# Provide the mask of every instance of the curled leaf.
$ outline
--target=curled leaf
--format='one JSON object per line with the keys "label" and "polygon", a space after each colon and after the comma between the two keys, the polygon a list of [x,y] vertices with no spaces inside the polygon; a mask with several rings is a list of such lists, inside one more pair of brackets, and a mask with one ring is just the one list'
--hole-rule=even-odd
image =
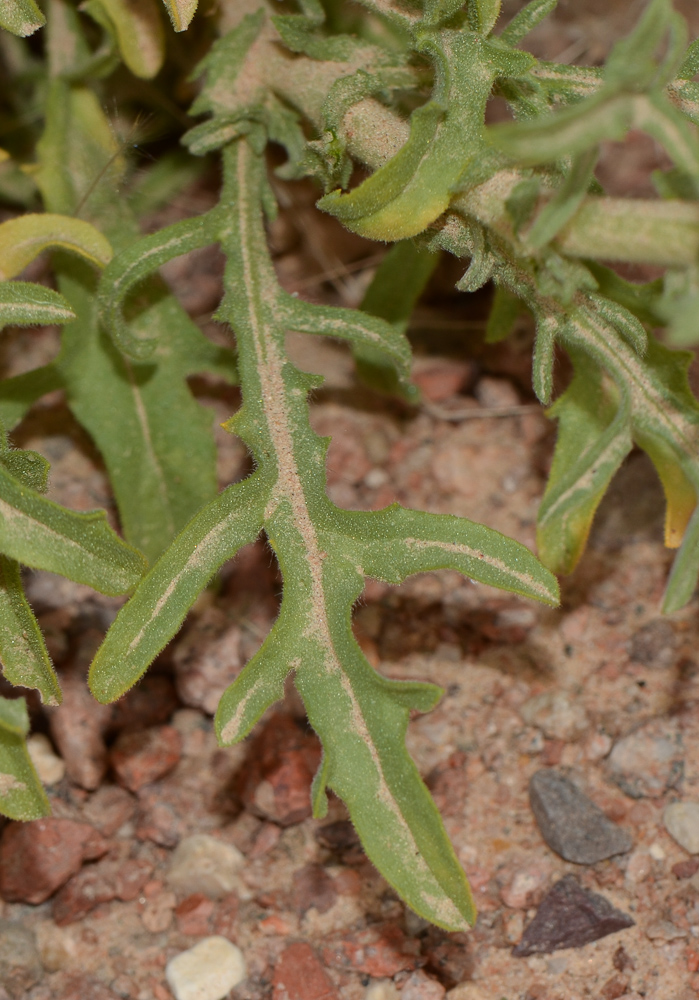
{"label": "curled leaf", "polygon": [[49,213],[23,215],[0,224],[0,281],[14,277],[42,252],[47,249],[62,249],[78,255],[95,265],[103,268],[112,258],[112,249],[110,243],[102,233],[89,223],[80,219]]}
{"label": "curled leaf", "polygon": [[161,15],[156,0],[85,0],[81,7],[109,33],[114,36],[123,61],[135,76],[149,80],[156,75],[162,66],[165,55],[165,38]]}
{"label": "curled leaf", "polygon": [[9,282],[0,282],[0,329],[8,325],[20,326],[63,324],[75,318],[75,314],[66,299],[57,292],[32,282]]}
{"label": "curled leaf", "polygon": [[181,32],[186,30],[195,14],[198,4],[198,0],[163,0],[171,20],[173,27],[176,32]]}

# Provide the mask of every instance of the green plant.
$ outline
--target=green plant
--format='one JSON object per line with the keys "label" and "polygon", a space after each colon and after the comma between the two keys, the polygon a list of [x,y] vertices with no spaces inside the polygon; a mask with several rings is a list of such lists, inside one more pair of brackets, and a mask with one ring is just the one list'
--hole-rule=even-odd
{"label": "green plant", "polygon": [[[202,80],[190,113],[207,116],[182,137],[190,156],[169,153],[136,178],[102,108],[112,99],[130,106],[129,75],[181,81],[192,60],[171,36],[167,41],[156,0],[46,1],[45,53],[4,34],[3,141],[10,153],[0,166],[0,197],[29,211],[0,225],[0,316],[4,323],[64,322],[61,355],[49,366],[0,382],[0,419],[10,432],[36,399],[58,387],[100,450],[112,482],[126,543],[108,528],[101,514],[73,514],[41,497],[47,470],[39,455],[0,448],[1,656],[6,677],[54,704],[61,695],[37,626],[22,592],[18,564],[53,570],[109,593],[132,592],[91,665],[90,686],[100,701],[116,699],[141,677],[221,565],[264,530],[285,578],[281,611],[269,637],[221,700],[214,725],[221,744],[240,741],[281,692],[290,670],[325,751],[312,791],[315,816],[324,815],[327,786],[345,800],[369,857],[415,911],[447,929],[460,929],[476,918],[468,884],[404,742],[410,708],[429,711],[441,694],[434,685],[387,681],[369,666],[351,635],[351,611],[367,576],[397,583],[412,573],[443,568],[554,605],[559,597],[554,572],[570,572],[582,554],[594,513],[612,477],[635,443],[655,464],[667,495],[666,542],[679,548],[663,604],[670,612],[690,600],[699,570],[699,408],[686,379],[690,355],[661,344],[650,329],[667,325],[669,345],[694,343],[699,241],[699,83],[699,43],[687,46],[686,25],[667,0],[651,0],[633,33],[615,47],[604,69],[544,63],[517,46],[556,1],[533,0],[498,34],[499,0],[362,0],[364,11],[337,0],[299,0],[299,8],[224,0],[189,28]],[[522,307],[535,316],[534,388],[543,405],[551,403],[555,344],[569,352],[575,376],[550,410],[560,430],[537,530],[540,562],[522,545],[472,521],[394,507],[374,512],[340,511],[325,496],[325,442],[308,425],[307,396],[319,381],[292,366],[283,339],[288,329],[347,340],[366,383],[414,402],[406,321],[442,250],[471,261],[458,287],[471,292],[492,279],[497,287],[487,337],[504,339]],[[270,141],[285,148],[284,179],[315,178],[325,192],[318,204],[360,235],[392,244],[359,311],[319,306],[288,295],[277,285],[265,239],[264,218],[276,211],[264,154]],[[226,254],[225,295],[216,317],[235,333],[235,351],[217,348],[203,336],[153,272],[172,257],[216,241]],[[622,138],[630,128],[644,129],[663,145],[675,167],[655,177],[659,201],[605,198],[593,174],[601,141]],[[188,392],[186,377],[202,370],[241,384],[244,404],[226,426],[249,446],[256,470],[216,496],[214,447],[206,415]],[[18,819],[42,815],[47,805],[24,748],[27,708],[20,699],[0,701],[0,795],[4,812]],[[168,198],[192,178],[198,156],[220,155],[224,177],[218,206],[139,239],[136,212]],[[0,0],[0,25],[26,36],[45,20],[34,0]],[[12,279],[44,248],[51,248],[58,292]],[[661,264],[665,278],[642,286],[625,281],[598,260]],[[492,93],[507,100],[516,122],[487,128],[484,113]],[[175,28],[183,31],[195,13],[196,0],[165,0]],[[144,88],[145,100],[180,125],[162,90]],[[370,175],[347,192],[357,163]]]}

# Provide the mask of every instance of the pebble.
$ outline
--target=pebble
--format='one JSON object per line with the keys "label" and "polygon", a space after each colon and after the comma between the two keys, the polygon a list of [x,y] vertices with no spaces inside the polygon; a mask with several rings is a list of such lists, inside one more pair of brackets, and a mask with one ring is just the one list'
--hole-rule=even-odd
{"label": "pebble", "polygon": [[74,672],[67,672],[60,678],[64,698],[60,707],[51,711],[49,718],[50,731],[56,746],[65,764],[67,775],[74,783],[91,792],[99,787],[107,769],[107,749],[103,736],[112,716],[112,707],[101,705],[94,700],[83,677],[79,676]]}
{"label": "pebble", "polygon": [[284,949],[274,969],[272,1000],[339,1000],[339,994],[337,990],[313,948],[305,942],[297,942]]}
{"label": "pebble", "polygon": [[196,893],[187,897],[174,910],[178,931],[189,936],[208,936],[211,931],[211,920],[216,904],[202,893]]}
{"label": "pebble", "polygon": [[172,923],[176,902],[176,895],[171,892],[162,892],[148,900],[141,915],[141,919],[144,926],[150,933],[157,934],[168,930]]}
{"label": "pebble", "polygon": [[316,736],[287,713],[275,713],[261,728],[251,742],[245,765],[239,770],[240,780],[236,789],[244,805],[256,815],[285,827],[299,823],[310,816],[312,811],[310,792],[311,784],[321,759],[320,744]]}
{"label": "pebble", "polygon": [[66,768],[64,761],[56,755],[50,741],[44,733],[34,733],[27,740],[27,747],[32,762],[43,785],[50,787],[61,781],[65,774]]}
{"label": "pebble", "polygon": [[631,850],[632,840],[629,834],[614,823],[564,775],[554,769],[543,769],[535,773],[530,780],[529,793],[530,804],[541,833],[548,846],[566,860],[580,864],[591,864]]}
{"label": "pebble", "polygon": [[369,985],[364,995],[364,1000],[399,1000],[400,995],[394,983],[391,979],[373,980]]}
{"label": "pebble", "polygon": [[609,773],[618,786],[632,798],[658,798],[680,781],[683,771],[683,762],[679,739],[667,735],[668,725],[664,720],[661,724],[654,720],[616,742],[608,758]]}
{"label": "pebble", "polygon": [[41,963],[45,970],[49,972],[59,971],[75,960],[76,952],[76,945],[70,933],[57,926],[53,921],[45,920],[36,925],[35,930],[37,946]]}
{"label": "pebble", "polygon": [[27,823],[11,823],[4,829],[0,846],[0,894],[7,902],[42,903],[81,869],[83,861],[97,859],[105,854],[109,845],[91,825],[66,819],[52,817]]}
{"label": "pebble", "polygon": [[541,896],[549,880],[551,873],[551,865],[537,860],[515,871],[509,883],[503,887],[500,893],[503,902],[512,909],[525,909],[535,904]]}
{"label": "pebble", "polygon": [[401,1000],[443,1000],[446,991],[443,985],[436,980],[429,977],[421,970],[415,970],[405,981],[401,993]]}
{"label": "pebble", "polygon": [[325,965],[342,970],[352,970],[364,973],[377,978],[392,977],[402,971],[412,971],[419,965],[419,959],[416,953],[416,942],[407,939],[401,929],[397,925],[388,923],[356,931],[352,931],[326,938],[322,950],[322,958]]}
{"label": "pebble", "polygon": [[238,873],[245,860],[240,851],[232,845],[217,839],[207,834],[196,834],[181,840],[173,853],[166,878],[170,887],[185,896],[199,892],[212,899],[221,899],[238,886]]}
{"label": "pebble", "polygon": [[615,908],[603,897],[582,888],[574,876],[569,874],[558,881],[542,900],[534,918],[524,931],[521,941],[512,951],[514,957],[523,957],[539,954],[548,954],[556,950],[580,947],[623,929],[633,926],[635,922],[630,916]]}
{"label": "pebble", "polygon": [[165,971],[166,978],[176,1000],[221,1000],[246,977],[246,967],[243,953],[227,939],[219,936],[212,936],[203,939],[191,948],[177,955],[167,963]]}
{"label": "pebble", "polygon": [[0,981],[11,997],[19,1000],[41,979],[43,972],[34,932],[18,923],[0,919]]}
{"label": "pebble", "polygon": [[129,790],[135,792],[163,777],[176,766],[180,759],[183,739],[174,727],[165,725],[137,731],[124,731],[118,738],[111,752],[110,758],[112,767],[119,782]]}
{"label": "pebble", "polygon": [[130,793],[118,785],[103,785],[89,798],[83,807],[83,816],[106,837],[111,837],[126,823],[133,818],[136,810],[136,801]]}
{"label": "pebble", "polygon": [[485,407],[506,407],[520,404],[519,396],[515,387],[509,380],[490,376],[484,376],[479,379],[474,391],[474,395],[480,404]]}
{"label": "pebble", "polygon": [[541,729],[548,738],[567,742],[574,741],[586,732],[589,726],[589,721],[585,710],[581,704],[572,701],[565,691],[546,691],[526,701],[519,709],[521,716],[526,723]]}
{"label": "pebble", "polygon": [[175,669],[177,694],[184,705],[201,710],[210,715],[214,714],[222,694],[240,673],[244,662],[241,653],[241,629],[236,625],[223,626],[226,620],[215,607],[207,610],[176,648],[173,658]]}
{"label": "pebble", "polygon": [[464,389],[473,379],[475,372],[475,364],[471,361],[464,361],[435,357],[415,358],[411,377],[427,401],[437,403],[442,402]]}
{"label": "pebble", "polygon": [[666,830],[674,840],[690,854],[699,854],[699,803],[690,801],[686,802],[675,802],[666,807],[663,814],[663,820]]}
{"label": "pebble", "polygon": [[674,664],[677,639],[673,626],[667,619],[657,619],[648,623],[634,633],[629,643],[629,656],[632,661],[657,669],[668,669]]}
{"label": "pebble", "polygon": [[292,904],[295,910],[301,915],[305,914],[312,906],[321,914],[326,913],[336,902],[338,894],[333,880],[322,865],[310,862],[295,872],[293,878]]}

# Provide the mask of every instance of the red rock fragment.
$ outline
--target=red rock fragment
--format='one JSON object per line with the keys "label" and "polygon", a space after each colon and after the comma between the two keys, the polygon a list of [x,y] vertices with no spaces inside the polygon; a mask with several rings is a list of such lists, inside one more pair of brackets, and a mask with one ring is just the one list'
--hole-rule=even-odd
{"label": "red rock fragment", "polygon": [[333,879],[321,864],[309,863],[294,873],[293,880],[292,902],[295,910],[302,915],[314,906],[320,914],[327,912],[335,903],[338,895]]}
{"label": "red rock fragment", "polygon": [[692,877],[699,869],[699,858],[690,858],[674,864],[671,870],[676,877],[680,879],[686,879]]}
{"label": "red rock fragment", "polygon": [[194,936],[205,936],[211,933],[211,919],[215,906],[214,902],[201,893],[195,893],[183,900],[175,909],[175,917],[178,931],[183,934]]}
{"label": "red rock fragment", "polygon": [[416,942],[408,940],[396,924],[385,924],[360,931],[334,935],[326,940],[322,950],[322,957],[325,965],[344,970],[352,970],[362,972],[377,978],[392,977],[402,971],[413,971],[419,964],[417,953],[419,946]]}
{"label": "red rock fragment", "polygon": [[113,882],[98,864],[84,868],[69,880],[57,893],[53,906],[53,917],[56,924],[62,926],[80,920],[99,904],[109,902],[117,896]]}
{"label": "red rock fragment", "polygon": [[138,898],[149,879],[153,869],[152,864],[143,859],[130,859],[119,865],[114,882],[115,897],[125,902]]}
{"label": "red rock fragment", "polygon": [[627,975],[616,974],[609,979],[600,989],[600,1000],[617,1000],[627,994],[630,981]]}
{"label": "red rock fragment", "polygon": [[122,733],[117,740],[111,752],[111,764],[120,783],[131,791],[135,792],[161,778],[176,766],[181,756],[181,736],[175,728],[170,726],[159,726],[140,731],[131,731]]}
{"label": "red rock fragment", "polygon": [[135,832],[138,840],[149,840],[158,845],[169,848],[175,847],[183,835],[184,829],[183,819],[179,815],[171,802],[160,801],[162,797],[158,789],[144,788],[140,795],[140,809]]}
{"label": "red rock fragment", "polygon": [[236,941],[235,929],[237,921],[239,905],[239,900],[237,895],[234,891],[224,898],[218,905],[213,917],[212,933],[215,935],[220,935],[234,942]]}
{"label": "red rock fragment", "polygon": [[424,398],[431,402],[442,402],[460,391],[472,381],[475,373],[475,364],[471,361],[464,361],[448,358],[433,357],[416,359],[413,367],[412,378],[420,389]]}
{"label": "red rock fragment", "polygon": [[115,785],[103,785],[89,799],[83,809],[83,816],[106,837],[111,837],[125,823],[133,817],[136,807],[136,801],[125,789]]}
{"label": "red rock fragment", "polygon": [[53,985],[52,1000],[101,1000],[119,1000],[119,996],[103,984],[89,976],[76,972],[72,972],[59,978],[58,982]]}
{"label": "red rock fragment", "polygon": [[274,971],[273,986],[273,1000],[339,1000],[339,994],[315,952],[307,943],[299,942],[291,945],[283,951]]}
{"label": "red rock fragment", "polygon": [[318,738],[286,713],[275,713],[266,723],[251,743],[246,765],[240,769],[240,780],[236,788],[244,805],[254,814],[283,826],[289,826],[300,822],[311,815],[310,785],[320,762],[321,751]]}
{"label": "red rock fragment", "polygon": [[89,824],[58,818],[48,818],[26,823],[11,823],[5,828],[0,845],[0,894],[6,901],[36,904],[43,902],[80,870],[84,860],[93,860],[105,854],[109,846],[102,836]]}

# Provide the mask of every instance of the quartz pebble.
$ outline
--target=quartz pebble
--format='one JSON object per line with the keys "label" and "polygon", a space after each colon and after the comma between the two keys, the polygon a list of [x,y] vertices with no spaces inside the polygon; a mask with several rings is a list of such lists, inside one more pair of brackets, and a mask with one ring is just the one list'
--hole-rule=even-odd
{"label": "quartz pebble", "polygon": [[588,717],[582,705],[572,701],[565,691],[546,691],[526,701],[520,708],[520,714],[527,724],[538,727],[549,738],[566,742],[573,741],[588,730]]}
{"label": "quartz pebble", "polygon": [[667,806],[663,814],[663,820],[666,830],[674,840],[690,854],[699,854],[699,802],[676,802]]}
{"label": "quartz pebble", "polygon": [[442,984],[426,975],[422,970],[417,970],[408,977],[403,986],[401,994],[401,1000],[442,1000],[447,992]]}
{"label": "quartz pebble", "polygon": [[615,908],[602,896],[583,889],[573,875],[566,875],[556,883],[543,899],[532,922],[526,928],[520,942],[513,950],[512,954],[517,957],[551,953],[556,950],[567,948],[578,948],[611,934],[634,925],[633,918]]}
{"label": "quartz pebble", "polygon": [[391,979],[381,979],[379,980],[373,980],[369,985],[364,996],[364,1000],[399,1000],[400,995],[394,983]]}
{"label": "quartz pebble", "polygon": [[198,834],[183,839],[173,853],[166,879],[171,888],[185,896],[199,892],[212,899],[220,899],[232,891],[238,885],[238,873],[245,860],[240,851],[232,845],[205,834]]}
{"label": "quartz pebble", "polygon": [[240,949],[221,936],[206,937],[187,951],[182,952],[168,962],[165,971],[167,982],[177,1000],[221,1000],[246,977],[246,967],[244,957]]}
{"label": "quartz pebble", "polygon": [[544,769],[534,773],[529,786],[529,795],[531,807],[542,835],[548,846],[566,860],[580,864],[592,864],[613,856],[628,852],[632,846],[631,836],[615,824],[566,777],[554,769]]}
{"label": "quartz pebble", "polygon": [[42,783],[49,787],[59,782],[64,777],[66,770],[64,761],[56,755],[47,736],[42,733],[36,733],[27,738],[27,748],[33,764]]}

